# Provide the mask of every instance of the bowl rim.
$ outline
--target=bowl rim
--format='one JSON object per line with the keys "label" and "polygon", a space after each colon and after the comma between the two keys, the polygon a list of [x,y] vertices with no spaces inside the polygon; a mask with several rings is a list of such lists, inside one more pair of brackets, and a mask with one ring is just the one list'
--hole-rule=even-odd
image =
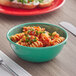
{"label": "bowl rim", "polygon": [[[43,49],[46,48],[44,49],[49,48],[53,48],[63,44],[66,44],[67,38],[68,40],[68,35],[67,31],[63,28],[57,25],[52,24],[48,23],[38,22],[33,22],[29,23],[26,23],[17,25],[8,30],[8,31],[6,35],[7,40],[11,43],[20,47],[29,48],[33,49],[31,48],[36,49]],[[10,41],[9,34],[12,30],[21,26],[22,26],[26,25],[25,26],[30,24],[43,24],[51,26],[54,26],[64,31],[66,36],[66,39],[62,42],[58,44],[53,46],[43,47],[30,47],[19,45],[14,42],[11,40]]]}

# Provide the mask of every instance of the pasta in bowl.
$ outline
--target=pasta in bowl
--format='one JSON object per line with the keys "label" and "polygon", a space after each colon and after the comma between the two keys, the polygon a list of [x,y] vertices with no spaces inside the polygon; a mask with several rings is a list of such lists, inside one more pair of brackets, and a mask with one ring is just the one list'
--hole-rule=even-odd
{"label": "pasta in bowl", "polygon": [[7,34],[7,38],[11,44],[11,46],[13,50],[16,54],[16,55],[25,60],[33,62],[43,62],[48,61],[56,57],[63,47],[63,46],[66,42],[68,37],[67,32],[62,28],[56,25],[45,23],[27,23],[23,24],[16,26],[9,30]]}
{"label": "pasta in bowl", "polygon": [[25,27],[27,26],[23,27],[22,29],[22,33],[19,33],[12,36],[10,38],[13,42],[17,42],[15,43],[23,46],[32,47],[44,47],[53,46],[58,44],[64,41],[65,39],[65,38],[60,36],[56,31],[52,33],[49,32],[44,29],[46,28],[42,28],[39,26],[32,26],[34,27],[30,26]]}

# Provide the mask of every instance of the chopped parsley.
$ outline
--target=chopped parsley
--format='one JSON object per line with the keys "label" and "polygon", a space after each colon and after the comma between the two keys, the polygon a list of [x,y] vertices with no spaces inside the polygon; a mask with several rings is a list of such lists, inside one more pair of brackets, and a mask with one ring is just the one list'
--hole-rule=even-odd
{"label": "chopped parsley", "polygon": [[34,31],[34,29],[31,29],[31,31]]}
{"label": "chopped parsley", "polygon": [[46,33],[46,31],[42,31],[38,32],[36,29],[36,35],[44,33]]}
{"label": "chopped parsley", "polygon": [[25,42],[29,42],[31,40],[27,39],[26,40]]}
{"label": "chopped parsley", "polygon": [[27,37],[25,41],[25,42],[29,42],[30,41],[30,37]]}
{"label": "chopped parsley", "polygon": [[34,31],[34,29],[30,29],[30,31],[29,29],[27,33],[31,33],[29,32]]}
{"label": "chopped parsley", "polygon": [[27,33],[30,33],[30,31],[29,29]]}
{"label": "chopped parsley", "polygon": [[54,39],[53,35],[51,38],[52,39]]}
{"label": "chopped parsley", "polygon": [[27,1],[32,2],[34,0],[29,0]]}
{"label": "chopped parsley", "polygon": [[18,0],[16,1],[23,3],[21,4],[26,3],[27,3],[26,0]]}
{"label": "chopped parsley", "polygon": [[43,31],[43,33],[46,33],[46,31]]}
{"label": "chopped parsley", "polygon": [[38,31],[36,29],[36,33],[38,36]]}
{"label": "chopped parsley", "polygon": [[47,34],[51,36],[53,34],[49,33]]}
{"label": "chopped parsley", "polygon": [[28,1],[24,0],[24,3],[28,3],[26,2]]}
{"label": "chopped parsley", "polygon": [[16,0],[19,2],[21,2],[21,0]]}
{"label": "chopped parsley", "polygon": [[37,40],[35,36],[35,39],[31,40],[34,42],[38,41]]}
{"label": "chopped parsley", "polygon": [[25,34],[25,36],[30,38],[30,35]]}
{"label": "chopped parsley", "polygon": [[30,38],[31,37],[27,37],[25,41],[25,42],[29,42],[31,45],[32,42],[36,42],[37,40],[36,36],[32,41]]}
{"label": "chopped parsley", "polygon": [[15,0],[11,0],[9,1],[13,1]]}
{"label": "chopped parsley", "polygon": [[41,3],[44,1],[42,0],[37,0]]}
{"label": "chopped parsley", "polygon": [[44,32],[41,31],[37,33],[41,34]]}
{"label": "chopped parsley", "polygon": [[24,0],[21,0],[22,4],[24,3]]}

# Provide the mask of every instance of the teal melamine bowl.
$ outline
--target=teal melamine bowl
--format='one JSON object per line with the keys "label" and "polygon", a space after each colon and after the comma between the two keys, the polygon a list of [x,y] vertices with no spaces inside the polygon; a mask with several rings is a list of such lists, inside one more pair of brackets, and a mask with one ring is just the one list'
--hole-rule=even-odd
{"label": "teal melamine bowl", "polygon": [[[45,23],[26,23],[24,24],[18,25],[10,29],[7,34],[7,38],[10,43],[11,47],[16,54],[18,56],[24,60],[32,62],[43,62],[48,61],[56,57],[62,49],[64,45],[64,43],[65,45],[68,38],[68,35],[66,31],[62,28],[56,25]],[[51,34],[53,31],[57,31],[60,35],[61,36],[65,37],[65,40],[61,43],[57,45],[48,47],[42,47],[38,48],[37,46],[37,48],[22,46],[15,43],[10,40],[10,36],[14,35],[14,34],[22,32],[22,27],[24,27],[25,26],[38,26],[46,28],[46,30],[48,30]]]}

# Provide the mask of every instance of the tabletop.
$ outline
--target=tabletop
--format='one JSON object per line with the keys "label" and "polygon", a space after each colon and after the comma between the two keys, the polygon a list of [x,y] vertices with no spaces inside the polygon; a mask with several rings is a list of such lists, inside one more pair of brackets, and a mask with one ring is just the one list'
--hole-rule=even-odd
{"label": "tabletop", "polygon": [[40,63],[33,63],[25,61],[24,61],[15,55],[15,54],[10,47],[10,45],[6,38],[6,34],[10,28],[19,24],[30,22],[45,22],[58,25],[59,27],[59,22],[63,21],[67,21],[71,23],[75,26],[76,26],[76,0],[66,0],[66,1],[64,5],[64,6],[57,10],[53,12],[47,14],[35,16],[28,16],[30,17],[23,16],[25,17],[17,16],[12,16],[8,15],[0,14],[0,49],[8,56],[21,66],[34,76],[76,76],[76,37],[72,35],[72,34],[68,32],[69,37],[67,43],[62,50],[58,56],[52,60],[48,62]]}

